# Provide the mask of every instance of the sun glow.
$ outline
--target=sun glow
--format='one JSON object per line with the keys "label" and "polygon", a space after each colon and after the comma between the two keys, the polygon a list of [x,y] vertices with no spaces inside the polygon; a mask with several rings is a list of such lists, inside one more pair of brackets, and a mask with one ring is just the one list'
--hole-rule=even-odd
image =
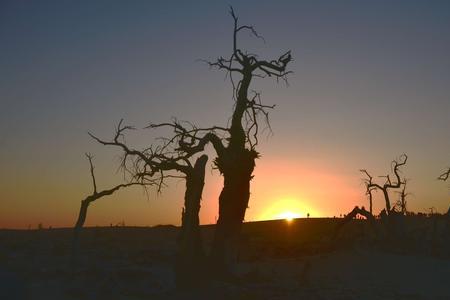
{"label": "sun glow", "polygon": [[276,219],[284,219],[289,222],[296,218],[300,218],[300,215],[301,214],[290,211],[286,211],[282,213],[280,213],[277,217],[276,215]]}
{"label": "sun glow", "polygon": [[312,213],[306,206],[305,208],[303,201],[298,200],[292,197],[286,197],[276,201],[273,201],[271,205],[260,215],[259,219],[261,220],[280,219],[284,219],[288,221],[291,221],[296,218],[306,217]]}

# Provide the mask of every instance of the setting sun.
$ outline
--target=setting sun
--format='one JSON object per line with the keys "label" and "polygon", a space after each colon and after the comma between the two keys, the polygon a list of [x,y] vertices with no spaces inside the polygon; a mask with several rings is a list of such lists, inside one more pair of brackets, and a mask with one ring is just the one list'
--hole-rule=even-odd
{"label": "setting sun", "polygon": [[288,222],[296,218],[305,217],[313,212],[309,209],[311,208],[306,207],[304,201],[301,201],[292,197],[286,197],[279,200],[275,201],[261,214],[259,218],[260,220],[281,219],[286,219]]}
{"label": "setting sun", "polygon": [[289,222],[293,220],[295,218],[300,218],[300,214],[298,213],[293,212],[289,211],[287,211],[280,214],[275,218],[278,219],[284,219]]}

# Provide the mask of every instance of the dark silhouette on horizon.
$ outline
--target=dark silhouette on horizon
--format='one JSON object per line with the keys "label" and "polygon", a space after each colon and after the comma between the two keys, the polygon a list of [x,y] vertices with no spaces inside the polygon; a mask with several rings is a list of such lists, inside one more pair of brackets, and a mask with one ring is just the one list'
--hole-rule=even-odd
{"label": "dark silhouette on horizon", "polygon": [[372,191],[377,190],[382,191],[385,202],[385,211],[387,215],[394,213],[391,203],[389,192],[390,189],[397,189],[406,184],[406,181],[401,179],[399,173],[399,168],[405,165],[407,161],[408,157],[406,154],[402,154],[398,160],[396,159],[392,161],[393,168],[393,172],[395,177],[395,181],[392,181],[390,175],[378,176],[386,178],[386,181],[381,185],[377,183],[373,182],[373,178],[366,169],[359,170],[368,177],[365,181],[366,187],[366,194],[369,195],[370,205],[370,211],[372,214]]}
{"label": "dark silhouette on horizon", "polygon": [[[447,181],[449,179],[450,173],[450,167],[448,168],[443,173],[439,175],[438,180]],[[450,205],[449,207],[446,214],[450,217]],[[449,226],[450,228],[450,223]],[[449,231],[450,233],[450,230]]]}

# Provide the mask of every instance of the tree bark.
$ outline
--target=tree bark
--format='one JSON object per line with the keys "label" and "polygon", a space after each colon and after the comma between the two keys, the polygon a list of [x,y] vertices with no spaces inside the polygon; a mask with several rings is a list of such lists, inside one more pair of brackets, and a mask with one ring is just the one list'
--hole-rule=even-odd
{"label": "tree bark", "polygon": [[203,269],[204,254],[199,224],[199,219],[200,203],[204,184],[206,163],[208,159],[207,155],[203,155],[197,159],[193,168],[186,175],[186,181],[185,202],[182,214],[182,224],[180,234],[178,238],[178,249],[175,268],[176,278],[176,285],[180,288],[184,288],[196,286],[200,284],[200,280],[204,274]]}
{"label": "tree bark", "polygon": [[78,261],[80,245],[79,244],[79,238],[80,232],[82,228],[84,225],[87,215],[87,210],[89,206],[91,201],[89,199],[81,200],[81,204],[79,212],[78,218],[74,227],[73,232],[72,245],[71,266],[72,270],[74,268]]}
{"label": "tree bark", "polygon": [[234,159],[229,160],[226,162],[222,162],[222,168],[224,175],[224,185],[219,198],[219,217],[217,223],[211,254],[212,262],[216,272],[220,275],[230,274],[237,257],[239,237],[246,210],[248,206],[250,191],[250,182],[254,168],[257,155],[255,151],[244,149],[237,155],[233,155]]}

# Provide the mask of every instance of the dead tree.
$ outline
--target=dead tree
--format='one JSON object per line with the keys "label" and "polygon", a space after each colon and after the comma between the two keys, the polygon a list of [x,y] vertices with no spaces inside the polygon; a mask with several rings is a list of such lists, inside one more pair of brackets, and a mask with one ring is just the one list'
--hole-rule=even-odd
{"label": "dead tree", "polygon": [[119,189],[128,187],[134,185],[142,184],[138,182],[133,182],[122,184],[117,185],[110,189],[106,189],[99,192],[97,190],[96,178],[95,178],[93,162],[92,161],[93,157],[90,153],[85,153],[90,165],[90,173],[92,180],[93,188],[93,192],[88,196],[84,199],[81,202],[80,208],[77,220],[75,224],[73,232],[72,251],[72,267],[78,261],[79,247],[79,236],[82,228],[83,228],[87,215],[88,208],[90,204],[99,199],[103,197],[111,195]]}
{"label": "dead tree", "polygon": [[372,186],[372,188],[366,185],[366,194],[368,198],[369,202],[369,212],[373,217],[373,195],[372,193],[374,189]]}
{"label": "dead tree", "polygon": [[373,182],[373,178],[366,169],[359,170],[367,176],[365,181],[367,192],[371,195],[372,190],[378,190],[382,191],[384,197],[387,216],[394,212],[393,211],[391,206],[391,202],[389,192],[390,189],[397,189],[401,187],[406,182],[400,178],[400,167],[406,164],[408,156],[404,154],[400,156],[400,159],[392,160],[392,165],[393,173],[395,177],[395,181],[392,181],[389,174],[385,176],[381,176],[386,178],[385,184],[381,185]]}
{"label": "dead tree", "polygon": [[[251,82],[256,77],[272,77],[285,80],[289,72],[286,67],[292,60],[290,50],[273,60],[261,60],[257,56],[239,48],[237,41],[238,33],[248,29],[255,37],[260,37],[252,26],[238,25],[238,18],[231,7],[230,13],[234,21],[233,38],[233,52],[228,59],[220,57],[209,65],[228,72],[233,84],[233,94],[235,101],[235,105],[231,120],[229,131],[228,145],[224,146],[221,142],[216,148],[217,143],[213,144],[217,153],[217,157],[215,161],[217,168],[224,177],[224,186],[219,198],[219,215],[212,250],[211,257],[219,270],[226,271],[230,267],[237,257],[238,241],[242,225],[248,205],[250,193],[250,182],[255,165],[255,159],[259,157],[256,147],[258,143],[258,136],[259,126],[257,117],[260,113],[268,120],[268,109],[275,107],[263,105],[260,100],[260,93],[254,93],[252,97],[249,94]],[[235,86],[233,79],[235,74],[241,78]]]}
{"label": "dead tree", "polygon": [[[268,118],[268,110],[273,109],[274,105],[265,105],[261,103],[260,93],[250,90],[251,82],[256,78],[270,77],[286,81],[286,76],[290,73],[287,69],[288,64],[292,61],[291,52],[287,51],[276,59],[270,60],[262,60],[256,55],[248,52],[239,47],[238,40],[238,34],[244,31],[249,31],[253,36],[263,39],[252,26],[238,24],[238,18],[231,7],[230,13],[234,22],[232,41],[232,53],[226,57],[220,57],[215,61],[207,62],[209,66],[226,72],[231,81],[233,89],[234,108],[230,121],[229,128],[215,127],[208,131],[201,129],[190,131],[186,130],[178,123],[170,123],[151,125],[151,127],[170,126],[179,134],[179,148],[188,153],[197,153],[203,150],[206,144],[211,143],[216,151],[217,156],[214,162],[216,167],[224,177],[224,185],[219,198],[219,214],[211,253],[212,263],[218,273],[226,274],[237,257],[237,246],[242,224],[249,201],[250,191],[250,183],[255,165],[255,160],[260,156],[256,149],[260,124],[258,118],[263,117],[270,129]],[[219,137],[217,130],[221,131],[224,135]]]}
{"label": "dead tree", "polygon": [[[121,164],[122,168],[126,171],[134,178],[144,183],[153,183],[158,182],[158,192],[160,192],[167,178],[184,178],[186,183],[186,187],[184,199],[184,207],[182,210],[182,223],[180,233],[178,239],[178,246],[175,266],[177,287],[188,287],[200,284],[199,277],[204,275],[200,270],[203,264],[204,255],[201,238],[199,223],[200,202],[202,195],[204,184],[206,163],[208,159],[208,155],[202,155],[196,158],[193,166],[190,161],[192,157],[192,153],[186,153],[178,149],[173,149],[173,143],[176,139],[165,139],[165,142],[159,146],[152,146],[143,150],[136,150],[127,146],[123,140],[124,133],[128,130],[134,129],[134,127],[122,125],[123,120],[121,120],[116,129],[115,135],[112,141],[108,141],[102,140],[91,134],[92,138],[104,145],[120,147],[124,153]],[[183,174],[179,176],[170,173],[172,170]]]}
{"label": "dead tree", "polygon": [[395,211],[401,213],[402,215],[406,215],[407,213],[407,202],[406,198],[411,194],[406,192],[406,185],[407,181],[405,178],[402,190],[400,192],[396,192],[399,194],[399,198],[395,204],[393,208]]}
{"label": "dead tree", "polygon": [[[447,169],[447,170],[442,173],[438,178],[438,180],[447,181],[450,175],[450,167],[448,168]],[[446,214],[450,219],[450,206]]]}

